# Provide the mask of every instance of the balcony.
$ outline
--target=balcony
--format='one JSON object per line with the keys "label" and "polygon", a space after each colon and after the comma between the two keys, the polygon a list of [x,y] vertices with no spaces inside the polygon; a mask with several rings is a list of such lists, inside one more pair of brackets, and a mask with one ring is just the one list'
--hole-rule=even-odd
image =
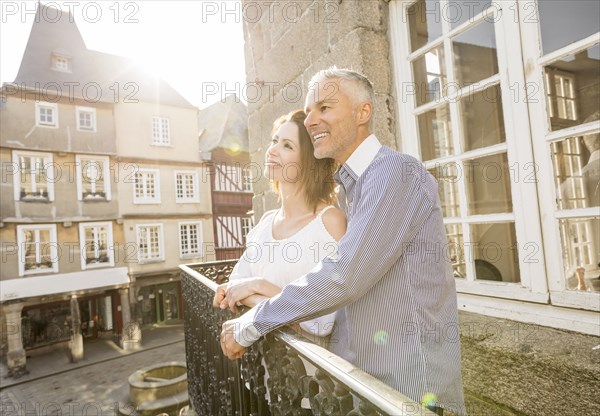
{"label": "balcony", "polygon": [[435,415],[416,403],[332,353],[310,341],[288,328],[279,329],[262,338],[253,345],[240,360],[230,361],[222,353],[219,341],[222,322],[234,317],[233,312],[212,308],[212,299],[217,285],[227,281],[236,261],[222,261],[179,266],[182,272],[182,287],[185,309],[185,338],[190,404],[198,415],[353,415]]}

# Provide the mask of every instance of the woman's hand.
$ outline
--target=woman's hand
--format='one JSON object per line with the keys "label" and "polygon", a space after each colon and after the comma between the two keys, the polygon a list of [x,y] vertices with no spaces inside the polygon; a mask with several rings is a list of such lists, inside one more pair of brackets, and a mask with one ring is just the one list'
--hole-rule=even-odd
{"label": "woman's hand", "polygon": [[215,292],[215,295],[213,299],[213,307],[220,307],[222,302],[224,301],[225,296],[227,287],[227,283],[218,286]]}
{"label": "woman's hand", "polygon": [[225,291],[225,295],[220,304],[221,309],[229,308],[232,312],[237,312],[237,307],[238,303],[243,301],[246,298],[254,294],[259,292],[261,278],[247,278],[245,279],[239,279],[229,282]]}

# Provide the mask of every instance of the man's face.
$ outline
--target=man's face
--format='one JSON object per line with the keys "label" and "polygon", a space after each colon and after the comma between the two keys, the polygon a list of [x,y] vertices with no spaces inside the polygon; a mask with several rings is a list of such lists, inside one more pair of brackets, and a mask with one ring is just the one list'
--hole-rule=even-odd
{"label": "man's face", "polygon": [[314,143],[314,156],[319,159],[328,157],[334,159],[340,163],[344,163],[358,145],[356,141],[357,137],[357,129],[356,116],[353,110],[353,104],[347,91],[350,82],[337,79],[329,79],[318,82],[310,89],[306,100],[305,111],[307,115],[304,123]]}

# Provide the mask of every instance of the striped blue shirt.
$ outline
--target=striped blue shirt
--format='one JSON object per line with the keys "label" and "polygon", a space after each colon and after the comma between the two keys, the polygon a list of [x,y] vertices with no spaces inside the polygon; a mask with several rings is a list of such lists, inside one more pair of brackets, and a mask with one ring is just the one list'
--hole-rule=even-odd
{"label": "striped blue shirt", "polygon": [[437,405],[461,414],[465,412],[461,376],[460,343],[455,284],[447,252],[447,243],[435,181],[417,159],[381,145],[375,136],[371,134],[355,151],[336,173],[336,179],[346,191],[341,203],[348,217],[347,232],[340,241],[336,258],[326,258],[317,268],[284,287],[280,294],[258,305],[236,320],[235,340],[243,346],[249,346],[261,336],[280,326],[313,318],[337,310],[336,327],[330,343],[331,351],[391,386],[417,402],[434,399]]}

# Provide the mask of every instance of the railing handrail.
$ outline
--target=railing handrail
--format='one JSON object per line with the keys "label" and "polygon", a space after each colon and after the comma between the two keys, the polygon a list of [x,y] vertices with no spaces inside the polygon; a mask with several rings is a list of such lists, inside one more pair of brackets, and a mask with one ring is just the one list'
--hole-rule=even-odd
{"label": "railing handrail", "polygon": [[[314,365],[321,368],[350,389],[353,393],[369,402],[387,414],[400,416],[417,414],[427,416],[435,416],[435,414],[411,399],[345,360],[322,347],[315,344],[288,328],[280,328],[273,331],[274,335],[295,351]],[[201,284],[215,291],[219,285],[187,265],[179,265],[180,269],[195,279]],[[223,265],[233,262],[230,260],[201,263],[202,266],[214,266]]]}

